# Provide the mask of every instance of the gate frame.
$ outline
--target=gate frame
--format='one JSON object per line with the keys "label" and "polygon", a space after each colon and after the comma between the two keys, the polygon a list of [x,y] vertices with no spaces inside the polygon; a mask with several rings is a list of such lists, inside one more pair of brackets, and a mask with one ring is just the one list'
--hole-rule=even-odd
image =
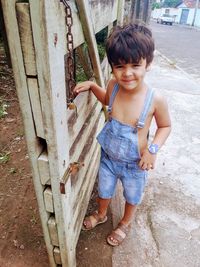
{"label": "gate frame", "polygon": [[[80,231],[80,226],[85,213],[91,192],[95,180],[94,178],[87,192],[83,185],[85,204],[78,223],[78,230],[74,238],[73,228],[71,223],[72,215],[72,190],[71,179],[67,180],[65,188],[66,194],[61,194],[59,184],[67,169],[71,161],[70,154],[70,135],[67,126],[66,120],[71,114],[66,108],[65,76],[64,67],[64,56],[66,53],[66,43],[65,34],[66,34],[64,5],[56,0],[32,0],[26,1],[8,0],[1,0],[2,7],[9,45],[15,82],[24,124],[26,140],[32,169],[34,186],[37,198],[43,231],[49,258],[50,266],[54,267],[62,265],[64,267],[76,267],[75,251],[78,238]],[[73,11],[74,20],[77,24],[73,27],[73,34],[79,33],[74,48],[81,44],[81,38],[85,39],[87,43],[94,73],[95,79],[100,86],[104,86],[105,82],[105,75],[108,76],[108,62],[104,63],[104,74],[103,74],[96,43],[94,27],[91,20],[89,1],[83,0],[72,0],[69,3]],[[107,1],[117,6],[117,23],[122,25],[123,19],[123,14],[124,0]],[[99,114],[98,131],[103,125],[105,120],[101,112],[101,106],[96,103],[95,110],[95,114]],[[95,159],[99,159],[99,147],[93,146],[94,151],[97,151],[95,155]],[[94,172],[89,171],[85,174],[93,176],[98,172],[96,167]],[[79,11],[80,21],[77,14],[76,5]],[[76,30],[81,28],[82,24],[83,33]],[[113,21],[106,25],[112,27]],[[95,160],[93,164],[97,167]]]}

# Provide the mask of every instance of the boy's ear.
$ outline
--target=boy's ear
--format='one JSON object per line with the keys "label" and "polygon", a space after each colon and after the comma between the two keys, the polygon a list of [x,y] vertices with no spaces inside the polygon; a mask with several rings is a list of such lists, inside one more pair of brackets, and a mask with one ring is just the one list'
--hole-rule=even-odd
{"label": "boy's ear", "polygon": [[146,66],[146,71],[150,71],[151,69],[151,63]]}

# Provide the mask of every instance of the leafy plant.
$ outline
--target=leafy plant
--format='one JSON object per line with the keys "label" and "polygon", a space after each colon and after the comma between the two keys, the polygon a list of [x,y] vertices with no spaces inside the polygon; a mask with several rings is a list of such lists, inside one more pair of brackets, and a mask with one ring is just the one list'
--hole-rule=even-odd
{"label": "leafy plant", "polygon": [[0,164],[4,164],[8,162],[10,158],[10,152],[6,152],[4,153],[0,153]]}
{"label": "leafy plant", "polygon": [[17,169],[15,168],[10,168],[9,172],[10,174],[14,174],[17,173]]}
{"label": "leafy plant", "polygon": [[161,8],[161,7],[160,3],[155,2],[153,3],[152,4],[152,10]]}
{"label": "leafy plant", "polygon": [[164,0],[163,5],[163,7],[175,7],[183,1],[177,0]]}
{"label": "leafy plant", "polygon": [[104,59],[105,53],[105,45],[100,43],[100,44],[97,45],[98,49],[99,57],[100,57],[100,61],[102,61]]}
{"label": "leafy plant", "polygon": [[8,114],[7,111],[8,105],[4,102],[2,102],[4,101],[0,99],[0,119],[4,117],[4,116]]}

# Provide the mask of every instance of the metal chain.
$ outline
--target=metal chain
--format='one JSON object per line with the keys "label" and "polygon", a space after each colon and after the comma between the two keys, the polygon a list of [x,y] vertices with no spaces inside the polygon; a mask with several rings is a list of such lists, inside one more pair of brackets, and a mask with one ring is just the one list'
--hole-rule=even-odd
{"label": "metal chain", "polygon": [[67,99],[67,103],[69,108],[70,108],[70,104],[72,104],[74,99],[74,95],[73,90],[75,86],[76,83],[74,77],[74,65],[75,67],[74,60],[74,50],[72,30],[71,29],[73,24],[73,20],[72,15],[71,8],[67,2],[70,0],[61,0],[65,6],[65,11],[66,15],[65,20],[67,28],[67,32],[66,36],[67,42],[67,57],[65,66],[66,70],[66,82],[68,86]]}

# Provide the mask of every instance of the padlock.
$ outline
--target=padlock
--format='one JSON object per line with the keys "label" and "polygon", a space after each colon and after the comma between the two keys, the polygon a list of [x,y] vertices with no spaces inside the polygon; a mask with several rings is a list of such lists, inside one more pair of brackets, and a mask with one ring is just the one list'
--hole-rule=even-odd
{"label": "padlock", "polygon": [[77,119],[78,114],[77,113],[77,107],[73,101],[74,100],[70,100],[67,104],[67,108],[70,110],[75,110],[75,115]]}
{"label": "padlock", "polygon": [[71,109],[69,110],[74,110],[75,109],[76,111],[77,108],[74,102],[70,102],[67,104],[67,108]]}

